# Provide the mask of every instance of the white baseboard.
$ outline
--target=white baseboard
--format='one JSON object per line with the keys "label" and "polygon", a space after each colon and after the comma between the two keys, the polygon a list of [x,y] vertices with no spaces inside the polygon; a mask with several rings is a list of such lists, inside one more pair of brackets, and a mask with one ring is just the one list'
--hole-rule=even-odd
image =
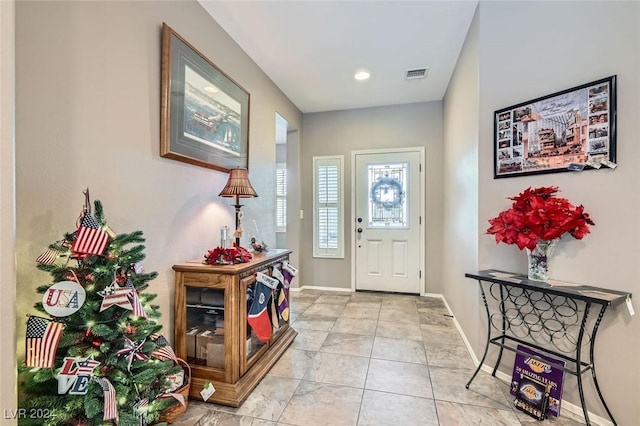
{"label": "white baseboard", "polygon": [[472,347],[456,318],[446,300],[443,295],[434,295],[431,297],[440,297],[445,305],[446,308],[452,317],[454,324],[460,335],[466,348],[472,359],[474,366],[478,366],[480,362],[472,348]]}
{"label": "white baseboard", "polygon": [[[480,362],[470,344],[446,300],[442,294],[424,294],[428,297],[442,298],[446,308],[451,315],[455,326],[459,333],[476,368]],[[584,415],[582,407],[571,403],[563,399],[561,403],[562,409],[577,415],[584,420]],[[603,426],[614,426],[611,421],[595,414],[589,411],[588,413],[591,423]],[[498,370],[496,373],[496,377],[506,383],[511,383],[511,376]],[[483,363],[481,370],[490,374],[493,372],[493,367]]]}
{"label": "white baseboard", "polygon": [[326,287],[322,286],[301,286],[303,287],[295,288],[297,289],[291,288],[292,291],[313,290],[329,291],[342,292],[347,292],[351,293],[353,291],[349,288],[348,288]]}
{"label": "white baseboard", "polygon": [[[584,416],[583,412],[582,407],[571,403],[566,401],[567,400],[562,400],[561,406],[562,410],[566,410],[572,413],[577,415],[584,420]],[[588,412],[589,418],[591,423],[602,426],[614,426],[612,422],[595,414],[591,412]],[[507,374],[498,370],[496,373],[496,377],[506,383],[510,383],[512,378]],[[494,368],[483,363],[481,370],[491,374]]]}

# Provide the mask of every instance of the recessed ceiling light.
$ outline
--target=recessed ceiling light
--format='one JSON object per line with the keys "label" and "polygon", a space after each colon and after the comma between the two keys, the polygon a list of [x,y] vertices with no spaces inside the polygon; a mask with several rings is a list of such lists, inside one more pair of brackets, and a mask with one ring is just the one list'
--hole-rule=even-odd
{"label": "recessed ceiling light", "polygon": [[214,94],[219,92],[219,89],[214,86],[208,86],[204,87],[204,89],[206,92]]}
{"label": "recessed ceiling light", "polygon": [[361,81],[366,80],[370,78],[370,76],[369,72],[365,71],[358,71],[354,76],[355,79]]}

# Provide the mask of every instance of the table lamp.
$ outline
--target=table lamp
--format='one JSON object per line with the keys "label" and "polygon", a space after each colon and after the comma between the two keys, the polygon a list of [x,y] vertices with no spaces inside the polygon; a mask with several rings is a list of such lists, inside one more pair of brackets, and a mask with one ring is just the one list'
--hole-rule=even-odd
{"label": "table lamp", "polygon": [[249,198],[258,197],[258,196],[251,184],[248,175],[248,169],[239,167],[230,170],[228,180],[225,187],[222,190],[219,195],[220,197],[231,198],[235,197],[235,204],[234,204],[236,215],[235,222],[236,229],[235,233],[236,241],[236,246],[240,248],[240,237],[242,233],[240,220],[241,218],[241,214],[240,210],[242,206],[238,203],[240,198]]}

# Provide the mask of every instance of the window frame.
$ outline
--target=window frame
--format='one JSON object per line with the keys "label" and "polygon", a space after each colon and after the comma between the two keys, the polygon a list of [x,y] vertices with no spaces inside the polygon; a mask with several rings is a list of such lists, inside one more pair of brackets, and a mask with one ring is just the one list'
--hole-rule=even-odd
{"label": "window frame", "polygon": [[[276,163],[276,198],[275,202],[276,206],[276,232],[287,232],[287,202],[288,184],[287,180],[288,178],[287,167],[287,163]],[[285,226],[279,226],[278,223],[279,215],[280,211],[279,206],[279,201],[284,199],[284,209],[283,213],[285,222]],[[278,176],[280,171],[284,171],[285,186],[284,187],[284,195],[280,195],[278,190],[279,188],[279,178]]]}
{"label": "window frame", "polygon": [[[344,246],[345,242],[344,227],[344,155],[334,155],[332,156],[313,156],[313,256],[315,258],[329,258],[344,259],[345,255]],[[337,248],[321,248],[319,238],[320,231],[319,228],[320,219],[319,214],[321,208],[325,208],[328,206],[337,208],[337,218],[338,224],[337,228],[338,238]],[[319,203],[318,196],[319,196],[318,179],[318,171],[320,167],[328,167],[333,166],[337,167],[337,203]]]}

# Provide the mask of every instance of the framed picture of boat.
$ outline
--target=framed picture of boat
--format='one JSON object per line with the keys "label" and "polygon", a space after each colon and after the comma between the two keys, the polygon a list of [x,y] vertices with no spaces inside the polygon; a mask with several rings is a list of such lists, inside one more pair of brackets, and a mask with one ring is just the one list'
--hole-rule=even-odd
{"label": "framed picture of boat", "polygon": [[249,93],[218,68],[200,52],[164,23],[162,31],[161,98],[161,156],[225,172],[237,167],[248,168]]}
{"label": "framed picture of boat", "polygon": [[501,178],[526,175],[561,172],[573,172],[586,170],[616,167],[616,75],[495,111],[494,116],[494,178]]}

